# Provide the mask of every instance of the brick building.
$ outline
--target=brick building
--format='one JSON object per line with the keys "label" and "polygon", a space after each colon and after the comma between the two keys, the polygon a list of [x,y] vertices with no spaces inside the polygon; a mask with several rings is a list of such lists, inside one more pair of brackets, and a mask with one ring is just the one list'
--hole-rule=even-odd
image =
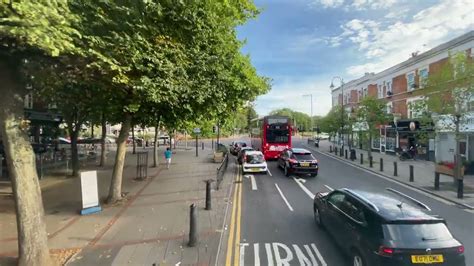
{"label": "brick building", "polygon": [[[433,131],[436,127],[430,127],[422,126],[417,120],[418,114],[409,107],[423,96],[423,84],[429,74],[437,72],[448,59],[450,54],[464,52],[472,58],[474,54],[474,30],[420,54],[414,54],[407,60],[377,73],[366,73],[363,77],[344,83],[343,88],[339,87],[332,90],[332,102],[333,106],[343,103],[344,109],[349,116],[362,98],[368,95],[384,100],[386,104],[386,111],[393,114],[396,119],[388,125],[380,126],[380,136],[375,138],[370,148],[385,153],[395,153],[398,148],[406,148],[413,144],[419,145],[418,152],[421,157],[428,160],[445,160],[449,161],[453,159],[454,136],[453,132],[436,132],[436,137],[421,144],[415,137],[421,131]],[[474,162],[474,114],[473,119],[469,119],[462,128],[464,137],[461,141],[461,152],[466,159]],[[353,125],[353,136],[344,138],[346,143],[351,140],[354,145],[363,148],[359,136],[364,129],[362,125]]]}

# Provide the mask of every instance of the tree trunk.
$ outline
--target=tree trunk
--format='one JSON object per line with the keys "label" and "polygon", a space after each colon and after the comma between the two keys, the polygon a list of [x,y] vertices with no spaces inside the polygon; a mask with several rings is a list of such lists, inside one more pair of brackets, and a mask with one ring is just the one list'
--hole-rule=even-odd
{"label": "tree trunk", "polygon": [[114,167],[113,170],[110,188],[109,190],[108,201],[110,203],[114,203],[122,198],[122,179],[123,171],[125,160],[127,147],[126,142],[131,125],[131,114],[125,114],[125,119],[122,124],[122,125],[117,142],[117,148]]}
{"label": "tree trunk", "polygon": [[94,139],[94,126],[92,123],[91,128],[91,138]]}
{"label": "tree trunk", "polygon": [[68,125],[69,132],[71,139],[71,154],[72,176],[77,177],[79,174],[79,164],[78,147],[77,143],[80,126],[80,125],[77,124],[73,127],[71,123],[70,125]]}
{"label": "tree trunk", "polygon": [[158,135],[159,129],[158,131],[159,125],[158,127],[159,123],[157,123],[155,129],[154,143],[153,148],[153,167],[157,167],[158,165],[157,157],[158,139]]}
{"label": "tree trunk", "polygon": [[369,139],[368,148],[368,156],[371,157],[372,155],[371,147],[372,145],[372,131],[371,133],[369,128],[369,136],[368,141]]}
{"label": "tree trunk", "polygon": [[102,113],[101,128],[102,133],[101,138],[101,154],[99,166],[103,167],[105,165],[106,155],[106,142],[105,144],[106,138],[106,132],[107,134],[106,127],[106,121],[104,113],[103,115]]}
{"label": "tree trunk", "polygon": [[53,262],[50,257],[49,252],[43,206],[40,187],[36,170],[34,153],[29,140],[27,129],[22,128],[24,125],[22,119],[24,116],[24,92],[21,85],[16,83],[14,74],[11,70],[14,66],[9,65],[5,62],[4,58],[0,58],[0,84],[2,84],[2,97],[0,97],[0,133],[2,137],[5,153],[12,184],[12,189],[15,203],[18,235],[18,246],[19,256],[18,265],[52,265]]}
{"label": "tree trunk", "polygon": [[132,153],[135,154],[136,154],[136,145],[135,136],[134,125],[132,125]]}

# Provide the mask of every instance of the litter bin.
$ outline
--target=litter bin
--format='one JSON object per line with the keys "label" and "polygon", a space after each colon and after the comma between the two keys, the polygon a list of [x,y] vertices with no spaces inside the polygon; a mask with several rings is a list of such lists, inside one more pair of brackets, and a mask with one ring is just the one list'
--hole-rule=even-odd
{"label": "litter bin", "polygon": [[356,156],[356,150],[355,149],[351,149],[350,152],[350,159],[352,160],[356,160],[357,159]]}

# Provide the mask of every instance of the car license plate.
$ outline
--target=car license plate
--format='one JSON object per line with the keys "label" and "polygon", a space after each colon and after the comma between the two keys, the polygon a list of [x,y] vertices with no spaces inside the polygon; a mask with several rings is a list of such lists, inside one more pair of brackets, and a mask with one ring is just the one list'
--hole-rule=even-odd
{"label": "car license plate", "polygon": [[443,255],[412,255],[411,258],[412,263],[420,263],[424,264],[439,263],[443,263],[444,261]]}
{"label": "car license plate", "polygon": [[309,163],[301,163],[299,164],[303,167],[307,167],[311,164]]}

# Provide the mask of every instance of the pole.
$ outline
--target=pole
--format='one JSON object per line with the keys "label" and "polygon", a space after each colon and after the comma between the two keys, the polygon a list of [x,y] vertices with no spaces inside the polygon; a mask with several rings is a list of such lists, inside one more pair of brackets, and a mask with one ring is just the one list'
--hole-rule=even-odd
{"label": "pole", "polygon": [[216,141],[217,146],[219,145],[220,141],[220,125],[218,120],[217,122],[217,143]]}
{"label": "pole", "polygon": [[196,157],[198,157],[198,135],[196,134],[195,142],[196,150]]}
{"label": "pole", "polygon": [[209,179],[205,181],[206,183],[206,197],[205,206],[205,210],[211,210],[212,207],[211,202],[211,184],[213,180],[211,179]]}
{"label": "pole", "polygon": [[197,241],[197,215],[196,210],[197,212],[196,206],[194,203],[190,205],[190,223],[189,240],[188,245],[189,247],[193,247],[196,245]]}
{"label": "pole", "polygon": [[184,132],[185,136],[185,148],[187,151],[188,146],[187,137],[187,132],[186,131]]}

